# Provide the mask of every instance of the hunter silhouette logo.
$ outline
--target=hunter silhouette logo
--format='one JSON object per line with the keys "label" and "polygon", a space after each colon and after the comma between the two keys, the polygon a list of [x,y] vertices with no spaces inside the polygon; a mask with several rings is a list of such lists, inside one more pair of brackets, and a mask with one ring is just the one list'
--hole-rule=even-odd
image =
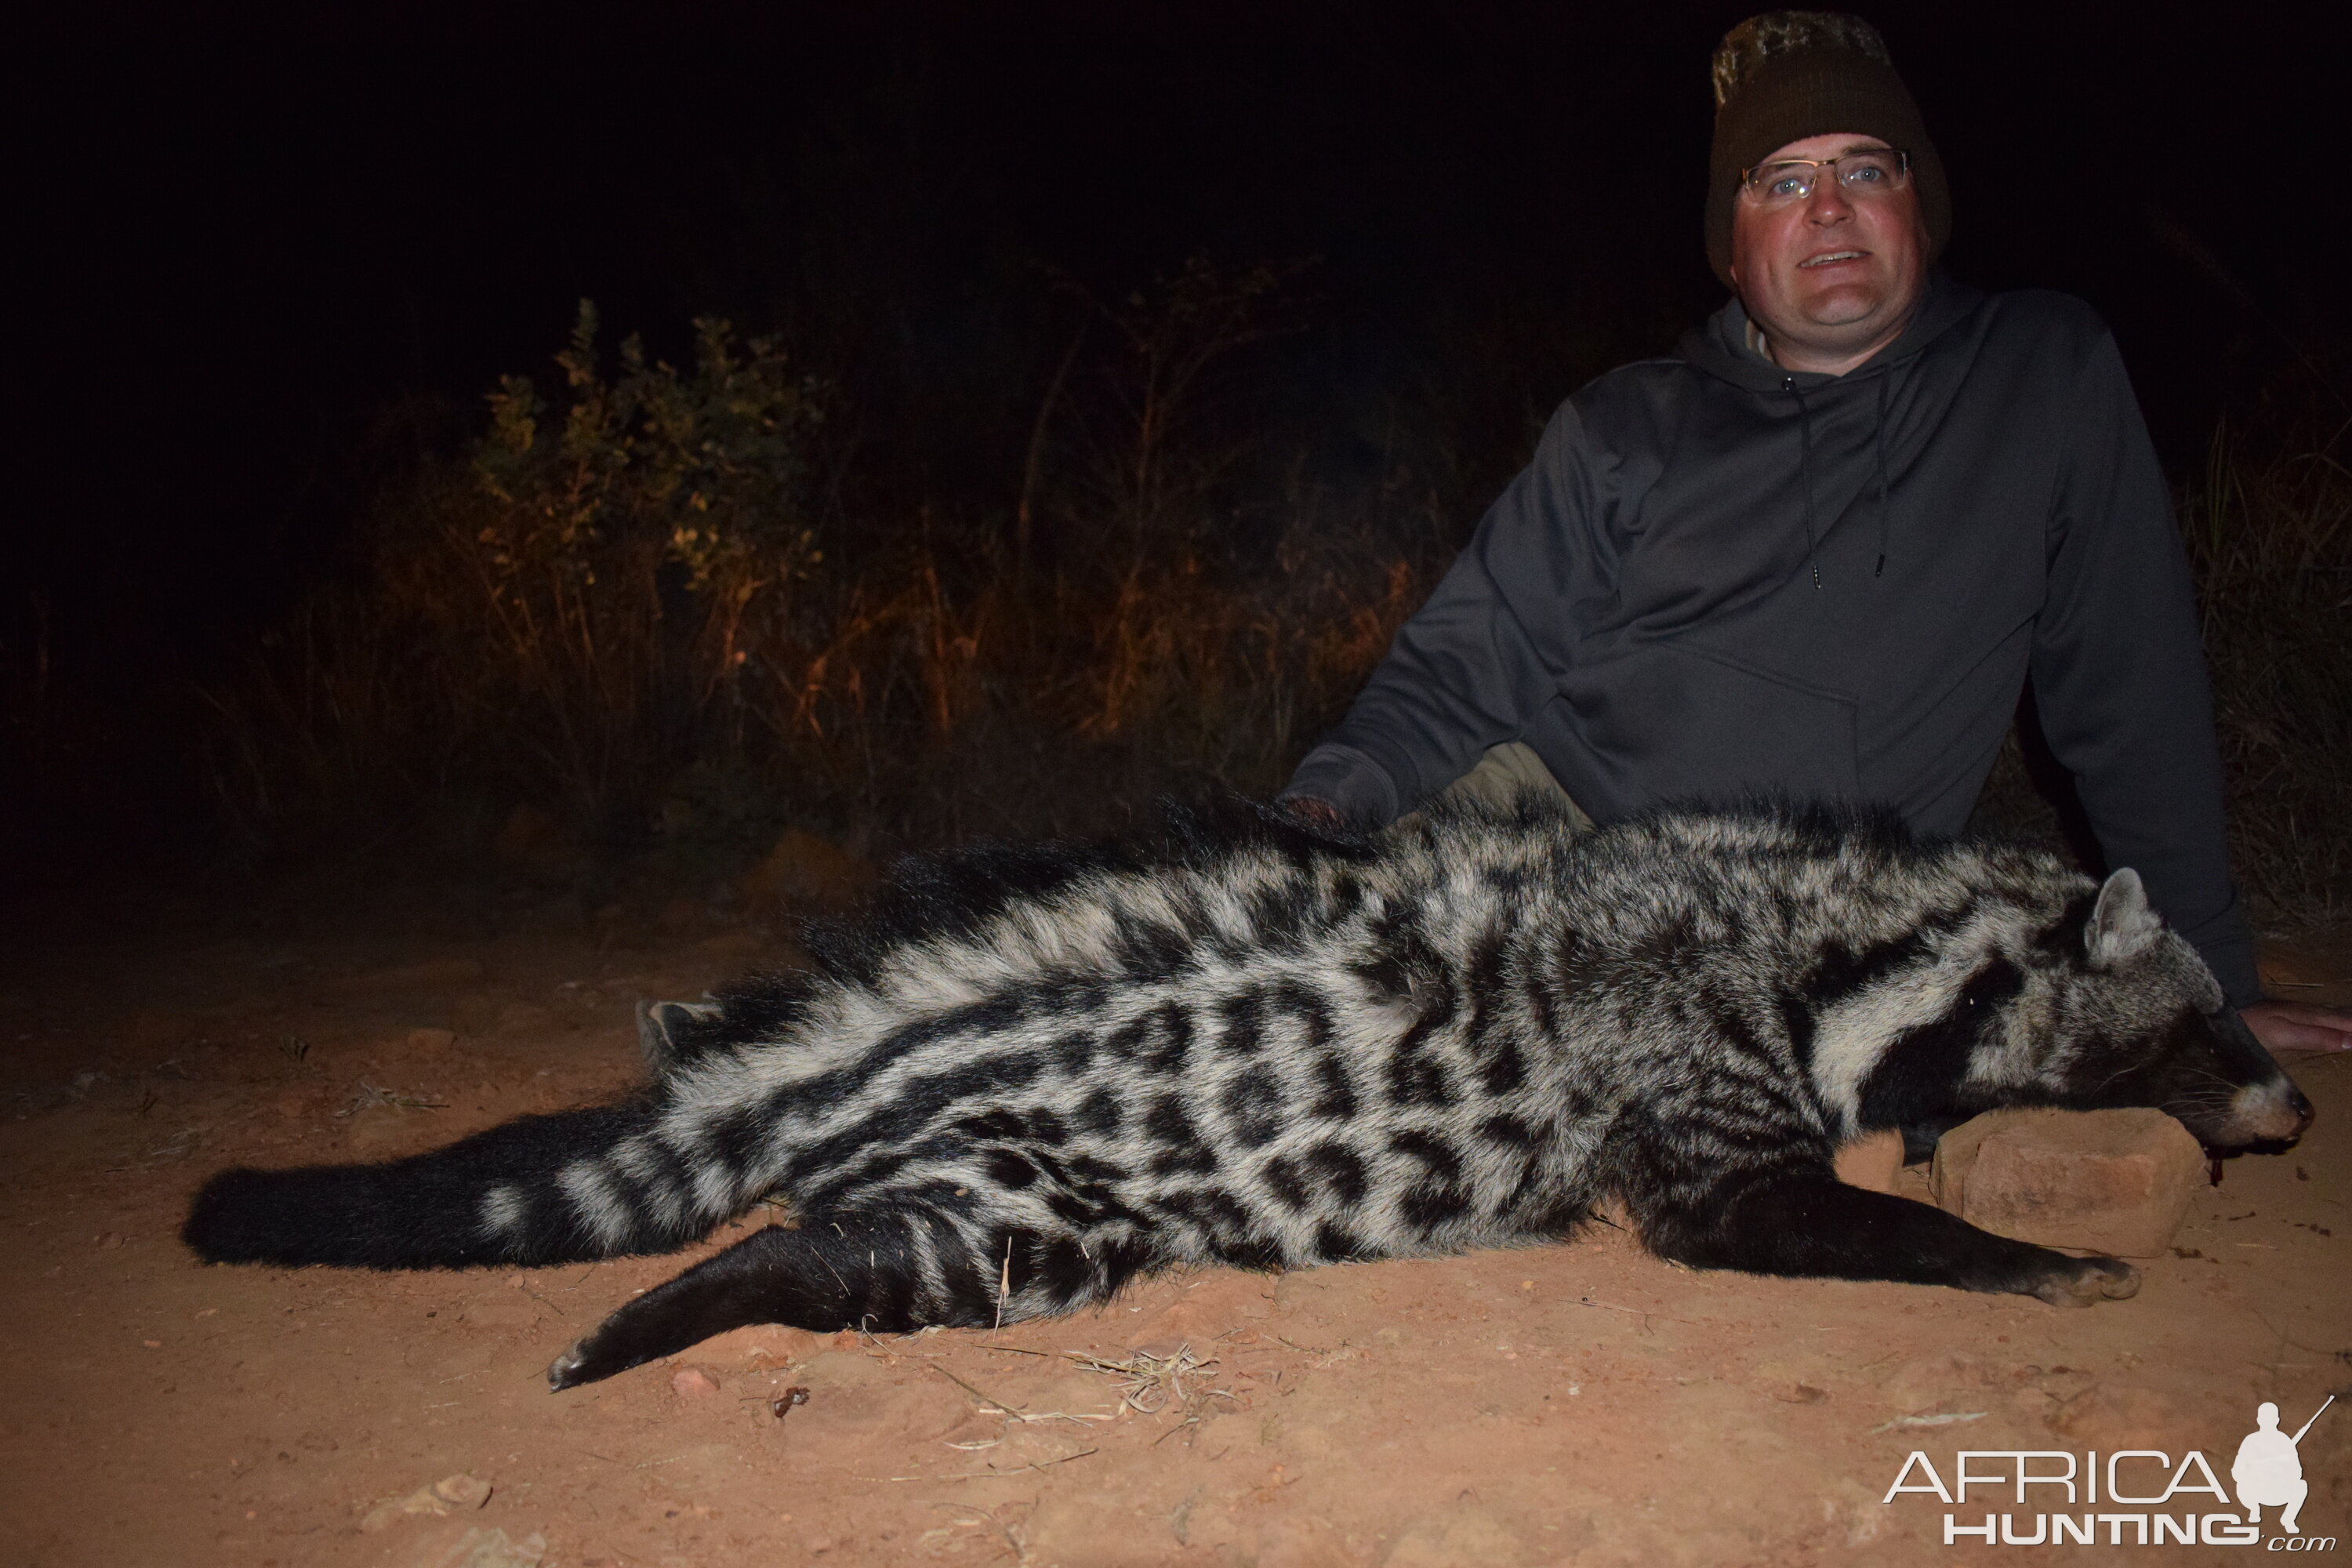
{"label": "hunter silhouette logo", "polygon": [[2263,1506],[2282,1507],[2279,1527],[2291,1534],[2300,1534],[2296,1518],[2310,1489],[2302,1473],[2298,1444],[2335,1398],[2333,1394],[2291,1438],[2278,1430],[2278,1405],[2265,1401],[2257,1407],[2257,1430],[2247,1435],[2240,1445],[2231,1470],[2238,1499],[2250,1524],[2260,1524]]}
{"label": "hunter silhouette logo", "polygon": [[[2232,1500],[2207,1454],[2191,1448],[2178,1457],[2154,1449],[2087,1450],[1960,1450],[1941,1469],[1925,1451],[1910,1452],[1881,1502],[1910,1493],[1930,1495],[1948,1507],[1942,1520],[1942,1543],[2258,1546],[2266,1552],[2334,1552],[2336,1537],[2305,1535],[2298,1516],[2312,1489],[2304,1474],[2300,1443],[2336,1399],[2331,1394],[2292,1435],[2281,1429],[2279,1406],[2268,1401],[2258,1405],[2255,1429],[2240,1441],[2229,1470],[2238,1511],[2210,1511]],[[1968,1513],[1967,1505],[2003,1501],[2022,1511]],[[2263,1509],[2276,1509],[2276,1533],[2265,1538],[2262,1526]]]}

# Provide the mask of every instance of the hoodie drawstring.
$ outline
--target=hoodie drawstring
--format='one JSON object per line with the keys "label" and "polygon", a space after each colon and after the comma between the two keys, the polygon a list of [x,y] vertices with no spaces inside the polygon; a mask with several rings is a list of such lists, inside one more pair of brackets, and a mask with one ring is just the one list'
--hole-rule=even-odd
{"label": "hoodie drawstring", "polygon": [[1808,550],[1807,558],[1814,588],[1818,591],[1822,586],[1817,553],[1818,541],[1813,489],[1811,468],[1811,432],[1809,405],[1804,394],[1796,387],[1793,376],[1784,379],[1784,387],[1796,399],[1801,421],[1801,477]]}
{"label": "hoodie drawstring", "polygon": [[[1877,553],[1873,577],[1883,577],[1891,535],[1891,490],[1886,449],[1890,374],[1882,373],[1875,379],[1876,408],[1874,433],[1874,447],[1877,483]],[[1796,401],[1801,421],[1801,476],[1807,542],[1807,559],[1815,590],[1822,587],[1818,561],[1818,531],[1811,459],[1812,438],[1810,405],[1792,376],[1784,378],[1783,387]]]}
{"label": "hoodie drawstring", "polygon": [[1883,576],[1889,540],[1891,505],[1886,451],[1890,373],[1882,373],[1877,378],[1877,403],[1874,433],[1874,447],[1879,491],[1878,521],[1878,552],[1874,578]]}

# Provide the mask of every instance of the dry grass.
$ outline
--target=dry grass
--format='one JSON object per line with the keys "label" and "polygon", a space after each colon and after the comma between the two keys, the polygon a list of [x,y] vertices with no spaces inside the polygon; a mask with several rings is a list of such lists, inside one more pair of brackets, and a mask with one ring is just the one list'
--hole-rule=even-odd
{"label": "dry grass", "polygon": [[1117,1379],[1121,1404],[1139,1414],[1151,1416],[1174,1406],[1186,1412],[1189,1417],[1194,1405],[1206,1398],[1234,1399],[1233,1394],[1209,1387],[1209,1370],[1216,1364],[1215,1358],[1200,1358],[1187,1342],[1163,1356],[1139,1350],[1126,1358],[1115,1361],[1078,1352],[1067,1352],[1067,1358],[1080,1368]]}
{"label": "dry grass", "polygon": [[[656,858],[693,877],[723,878],[793,824],[868,846],[1106,830],[1133,818],[1156,794],[1219,785],[1268,793],[1344,706],[1443,569],[1487,485],[1454,452],[1383,453],[1378,478],[1315,485],[1252,426],[1234,357],[1266,333],[1281,275],[1192,268],[1153,294],[1095,312],[1053,374],[1020,464],[1017,506],[953,510],[860,499],[829,433],[827,390],[787,373],[781,351],[704,323],[700,361],[680,373],[625,349],[616,371],[600,369],[590,316],[562,360],[566,387],[551,408],[527,383],[502,384],[494,427],[470,464],[428,471],[379,506],[357,583],[315,599],[236,680],[205,693],[196,748],[220,819],[257,853],[436,840],[476,858],[520,804],[560,823],[568,854],[587,868]],[[2232,809],[2235,861],[2261,919],[2325,924],[2352,913],[2352,670],[2342,626],[2352,600],[2352,492],[2345,411],[2320,381],[2279,394],[2258,420],[2221,432],[2180,511],[2197,575]],[[2013,744],[1989,785],[1979,825],[2043,837],[2062,830]]]}
{"label": "dry grass", "polygon": [[2332,428],[2309,417],[2256,437],[2217,431],[2203,479],[2184,505],[2183,525],[2199,576],[2200,606],[2231,807],[2233,861],[2263,914],[2324,925],[2352,917],[2352,659],[2345,627],[2352,608],[2352,475],[2346,441],[2352,416],[2340,416]]}
{"label": "dry grass", "polygon": [[316,598],[234,684],[204,694],[203,766],[221,816],[255,846],[415,836],[433,816],[472,815],[457,837],[478,846],[518,802],[554,816],[589,860],[667,847],[719,861],[766,847],[784,822],[906,842],[1099,829],[1130,816],[1160,791],[1217,783],[1264,793],[1348,700],[1443,563],[1431,496],[1385,480],[1344,497],[1282,475],[1203,410],[1220,358],[1261,336],[1255,315],[1276,279],[1192,269],[1101,332],[1103,360],[1056,385],[1040,416],[1017,520],[992,514],[862,516],[814,502],[805,477],[824,468],[823,389],[785,375],[772,344],[740,349],[712,322],[692,373],[648,363],[629,349],[609,379],[597,368],[590,315],[562,361],[569,392],[556,409],[511,378],[494,399],[499,418],[471,465],[429,472],[379,507],[359,584]]}

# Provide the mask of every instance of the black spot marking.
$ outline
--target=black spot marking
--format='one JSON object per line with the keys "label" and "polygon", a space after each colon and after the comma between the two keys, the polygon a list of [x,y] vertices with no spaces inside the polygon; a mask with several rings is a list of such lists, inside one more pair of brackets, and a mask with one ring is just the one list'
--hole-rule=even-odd
{"label": "black spot marking", "polygon": [[1526,1079],[1524,1061],[1516,1035],[1506,1028],[1496,1032],[1482,1071],[1482,1080],[1488,1094],[1494,1096],[1506,1095],[1517,1089]]}
{"label": "black spot marking", "polygon": [[1164,1094],[1156,1100],[1145,1121],[1145,1131],[1157,1145],[1149,1169],[1155,1174],[1214,1173],[1218,1163],[1216,1152],[1202,1137],[1176,1096]]}
{"label": "black spot marking", "polygon": [[1315,1070],[1318,1092],[1309,1110],[1314,1117],[1337,1120],[1350,1120],[1358,1113],[1358,1100],[1345,1061],[1336,1054],[1327,1054],[1317,1060]]}
{"label": "black spot marking", "polygon": [[1403,1219],[1424,1236],[1470,1211],[1470,1196],[1459,1187],[1451,1185],[1433,1185],[1410,1190],[1404,1195],[1401,1207]]}
{"label": "black spot marking", "polygon": [[1222,1054],[1250,1055],[1258,1052],[1264,1042],[1265,996],[1261,990],[1250,989],[1225,999],[1219,1006],[1221,1024],[1217,1044]]}
{"label": "black spot marking", "polygon": [[1337,1262],[1354,1260],[1370,1256],[1359,1239],[1346,1230],[1329,1222],[1325,1222],[1318,1225],[1315,1237],[1315,1247],[1318,1255],[1327,1261]]}
{"label": "black spot marking", "polygon": [[1123,1121],[1123,1110],[1118,1097],[1107,1087],[1092,1090],[1075,1110],[1074,1115],[1078,1125],[1084,1131],[1099,1138],[1114,1138],[1119,1133]]}
{"label": "black spot marking", "polygon": [[1286,879],[1254,889],[1248,897],[1249,921],[1262,942],[1272,951],[1291,951],[1301,945],[1313,922],[1312,889],[1298,880]]}
{"label": "black spot marking", "polygon": [[1236,1077],[1223,1092],[1220,1102],[1233,1135],[1244,1148],[1255,1149],[1272,1141],[1282,1130],[1288,1116],[1278,1076],[1270,1066],[1259,1065]]}
{"label": "black spot marking", "polygon": [[1479,1135],[1490,1142],[1514,1148],[1527,1149],[1534,1147],[1539,1139],[1537,1130],[1517,1116],[1507,1114],[1498,1114],[1486,1119],[1478,1127]]}
{"label": "black spot marking", "polygon": [[1450,1107],[1454,1100],[1452,1074],[1444,1063],[1433,1056],[1412,1047],[1410,1041],[1401,1041],[1391,1061],[1389,1072],[1390,1102],[1400,1107],[1421,1106],[1441,1109]]}
{"label": "black spot marking", "polygon": [[958,1125],[968,1136],[977,1141],[996,1140],[1018,1141],[1026,1135],[1026,1123],[1020,1114],[1007,1108],[998,1107],[962,1119]]}
{"label": "black spot marking", "polygon": [[1441,1136],[1423,1130],[1408,1130],[1393,1134],[1390,1140],[1391,1148],[1421,1162],[1433,1180],[1450,1184],[1459,1181],[1462,1168],[1459,1152]]}
{"label": "black spot marking", "polygon": [[1368,1174],[1362,1160],[1349,1147],[1337,1142],[1325,1142],[1303,1155],[1304,1165],[1341,1205],[1351,1206],[1361,1202],[1369,1189]]}
{"label": "black spot marking", "polygon": [[2073,968],[2083,968],[2088,962],[2087,937],[2089,922],[2096,905],[2097,890],[2084,891],[2069,900],[2055,921],[2036,932],[2030,945],[2032,952],[2048,963]]}
{"label": "black spot marking", "polygon": [[1259,1172],[1260,1179],[1276,1200],[1293,1214],[1305,1213],[1310,1200],[1306,1179],[1297,1164],[1288,1156],[1276,1156],[1266,1161]]}
{"label": "black spot marking", "polygon": [[1222,1256],[1224,1248],[1240,1242],[1251,1233],[1250,1217],[1246,1209],[1229,1194],[1213,1187],[1178,1188],[1157,1196],[1150,1207],[1191,1226],[1202,1235]]}
{"label": "black spot marking", "polygon": [[1037,1168],[1027,1160],[1012,1151],[999,1148],[987,1151],[982,1157],[982,1168],[989,1179],[1009,1190],[1021,1191],[1034,1183],[1038,1174]]}
{"label": "black spot marking", "polygon": [[1100,1044],[1090,1031],[1078,1030],[1066,1033],[1058,1037],[1045,1048],[1055,1068],[1064,1075],[1072,1078],[1081,1077],[1090,1068]]}
{"label": "black spot marking", "polygon": [[1271,1005],[1297,1019],[1303,1027],[1303,1046],[1309,1050],[1321,1051],[1328,1047],[1334,1037],[1335,1027],[1328,1002],[1322,995],[1295,980],[1286,979],[1273,987],[1269,998]]}

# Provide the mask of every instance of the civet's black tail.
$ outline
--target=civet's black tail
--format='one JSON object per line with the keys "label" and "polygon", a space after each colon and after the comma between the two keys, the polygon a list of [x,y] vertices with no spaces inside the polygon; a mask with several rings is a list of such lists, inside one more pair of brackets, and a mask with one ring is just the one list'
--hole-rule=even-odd
{"label": "civet's black tail", "polygon": [[182,1233],[188,1245],[209,1261],[412,1268],[497,1264],[538,1265],[670,1250],[691,1240],[754,1195],[686,1163],[659,1139],[651,1101],[521,1118],[430,1152],[383,1164],[225,1171],[199,1192]]}

